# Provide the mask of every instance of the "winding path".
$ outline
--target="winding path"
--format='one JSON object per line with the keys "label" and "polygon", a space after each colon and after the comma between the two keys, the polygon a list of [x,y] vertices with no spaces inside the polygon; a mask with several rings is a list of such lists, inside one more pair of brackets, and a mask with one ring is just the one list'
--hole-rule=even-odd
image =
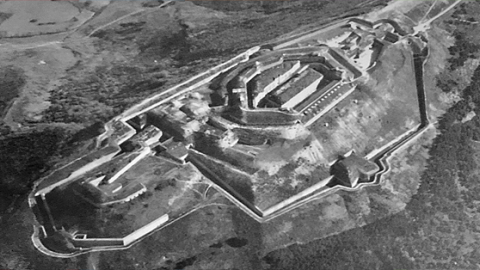
{"label": "winding path", "polygon": [[[456,1],[444,10],[435,16],[424,22],[422,22],[418,25],[414,27],[415,34],[417,34],[419,32],[424,31],[429,28],[431,23],[435,20],[439,18],[452,9],[461,2],[464,0],[456,0]],[[428,13],[430,10],[429,8],[429,10]]]}
{"label": "winding path", "polygon": [[157,10],[158,9],[162,8],[173,2],[173,0],[167,0],[162,4],[156,7],[147,9],[141,9],[130,13],[120,17],[110,22],[98,27],[88,34],[85,38],[88,38],[94,34],[98,31],[103,29],[107,27],[116,23],[120,22],[120,21],[132,16],[143,12],[145,11],[149,11],[146,13],[149,13]]}

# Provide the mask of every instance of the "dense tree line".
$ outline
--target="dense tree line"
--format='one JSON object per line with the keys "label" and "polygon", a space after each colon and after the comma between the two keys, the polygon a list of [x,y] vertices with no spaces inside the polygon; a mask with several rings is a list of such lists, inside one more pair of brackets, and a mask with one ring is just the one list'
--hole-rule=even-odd
{"label": "dense tree line", "polygon": [[451,56],[448,61],[450,65],[449,66],[449,70],[452,71],[464,65],[465,61],[471,58],[475,58],[478,54],[479,49],[478,45],[470,41],[467,35],[469,34],[464,31],[456,30],[453,34],[455,38],[455,45],[449,48],[449,52]]}
{"label": "dense tree line", "polygon": [[18,96],[20,89],[25,83],[25,77],[22,70],[12,66],[8,66],[4,67],[0,67],[0,115],[3,115],[9,104],[12,100]]}
{"label": "dense tree line", "polygon": [[61,129],[48,129],[40,132],[35,132],[8,137],[0,140],[0,193],[22,195],[30,190],[31,184],[35,180],[50,167],[48,163],[50,157],[56,154],[67,136],[65,132]]}
{"label": "dense tree line", "polygon": [[448,68],[440,74],[442,75],[437,77],[437,86],[443,91],[447,93],[457,88],[458,84],[456,81],[455,74],[451,72],[465,65],[467,59],[475,59],[479,57],[480,50],[478,37],[474,33],[479,30],[477,24],[467,24],[463,21],[476,22],[475,16],[476,18],[475,8],[468,9],[466,3],[461,3],[455,10],[452,15],[455,20],[448,19],[444,21],[446,27],[450,29],[454,33],[452,34],[455,39],[454,45],[448,48],[450,55],[448,62]]}

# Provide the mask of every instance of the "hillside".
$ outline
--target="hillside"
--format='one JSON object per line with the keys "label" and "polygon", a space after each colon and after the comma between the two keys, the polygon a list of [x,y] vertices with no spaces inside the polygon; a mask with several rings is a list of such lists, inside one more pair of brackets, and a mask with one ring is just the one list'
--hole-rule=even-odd
{"label": "hillside", "polygon": [[[409,148],[392,160],[400,170],[393,171],[388,184],[389,190],[378,188],[356,194],[341,193],[318,202],[318,211],[296,223],[280,222],[261,226],[226,201],[220,201],[218,206],[197,212],[127,251],[88,255],[68,260],[43,257],[31,245],[31,215],[24,199],[33,182],[54,167],[88,151],[93,137],[102,131],[102,123],[153,93],[159,92],[231,57],[248,48],[291,33],[327,23],[336,19],[360,14],[385,6],[387,1],[350,1],[349,6],[338,0],[299,0],[292,1],[181,1],[162,7],[161,2],[115,1],[63,3],[64,13],[55,18],[45,7],[36,19],[31,13],[18,15],[20,8],[9,7],[9,12],[0,16],[0,28],[7,27],[10,19],[34,25],[25,33],[13,28],[0,33],[4,37],[0,57],[1,108],[4,116],[0,124],[0,176],[0,268],[25,269],[98,268],[103,269],[353,269],[397,269],[401,268],[468,269],[475,267],[477,224],[476,195],[478,132],[479,85],[477,24],[480,5],[475,2],[461,4],[442,21],[433,25],[427,32],[433,56],[426,66],[429,110],[438,126],[421,138],[421,144]],[[334,123],[338,125],[352,124],[360,129],[367,123],[373,137],[380,126],[399,121],[409,128],[418,121],[412,111],[416,106],[400,106],[411,101],[409,93],[399,91],[412,83],[405,74],[411,75],[410,64],[398,49],[383,56],[386,62],[399,61],[373,73],[373,78],[356,98],[368,100],[362,106],[366,118],[372,107],[399,104],[384,114],[382,123],[360,122],[352,110],[332,111],[328,118],[350,114],[348,123]],[[332,138],[329,144],[339,148],[357,131],[346,134],[333,134],[319,126],[317,137]],[[416,21],[428,8],[428,4],[407,15]],[[404,193],[391,206],[385,199],[399,190]],[[386,95],[372,97],[371,90],[380,91]],[[323,239],[312,239],[310,232],[317,232]],[[382,82],[392,72],[400,76]],[[318,221],[329,220],[329,224],[320,227]],[[304,231],[291,232],[303,224]],[[382,137],[395,136],[386,130]],[[334,236],[337,230],[351,230]],[[357,206],[356,201],[369,202]],[[383,141],[381,136],[372,140]]]}

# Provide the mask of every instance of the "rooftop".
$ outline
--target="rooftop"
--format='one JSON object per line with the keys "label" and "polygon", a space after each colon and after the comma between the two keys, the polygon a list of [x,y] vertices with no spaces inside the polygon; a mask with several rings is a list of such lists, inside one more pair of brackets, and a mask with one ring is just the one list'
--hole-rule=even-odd
{"label": "rooftop", "polygon": [[308,69],[301,74],[300,73],[300,78],[292,81],[288,86],[285,86],[285,89],[278,94],[278,98],[280,99],[283,104],[292,98],[300,92],[311,85],[316,81],[323,78],[322,74],[312,69]]}
{"label": "rooftop", "polygon": [[343,184],[351,187],[355,187],[360,179],[361,178],[368,178],[378,171],[379,167],[371,161],[352,153],[352,154],[338,161],[332,166],[332,170],[337,180]]}
{"label": "rooftop", "polygon": [[288,71],[294,67],[297,63],[296,61],[287,61],[280,65],[274,67],[263,72],[254,79],[257,85],[257,89],[262,89],[274,81],[274,80],[283,75]]}

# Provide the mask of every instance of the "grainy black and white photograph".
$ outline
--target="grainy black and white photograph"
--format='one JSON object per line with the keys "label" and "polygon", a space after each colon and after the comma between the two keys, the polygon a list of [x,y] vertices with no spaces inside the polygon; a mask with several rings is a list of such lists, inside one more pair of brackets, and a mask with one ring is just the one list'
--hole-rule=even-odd
{"label": "grainy black and white photograph", "polygon": [[480,269],[480,115],[480,0],[1,0],[0,13],[0,270],[459,270]]}

